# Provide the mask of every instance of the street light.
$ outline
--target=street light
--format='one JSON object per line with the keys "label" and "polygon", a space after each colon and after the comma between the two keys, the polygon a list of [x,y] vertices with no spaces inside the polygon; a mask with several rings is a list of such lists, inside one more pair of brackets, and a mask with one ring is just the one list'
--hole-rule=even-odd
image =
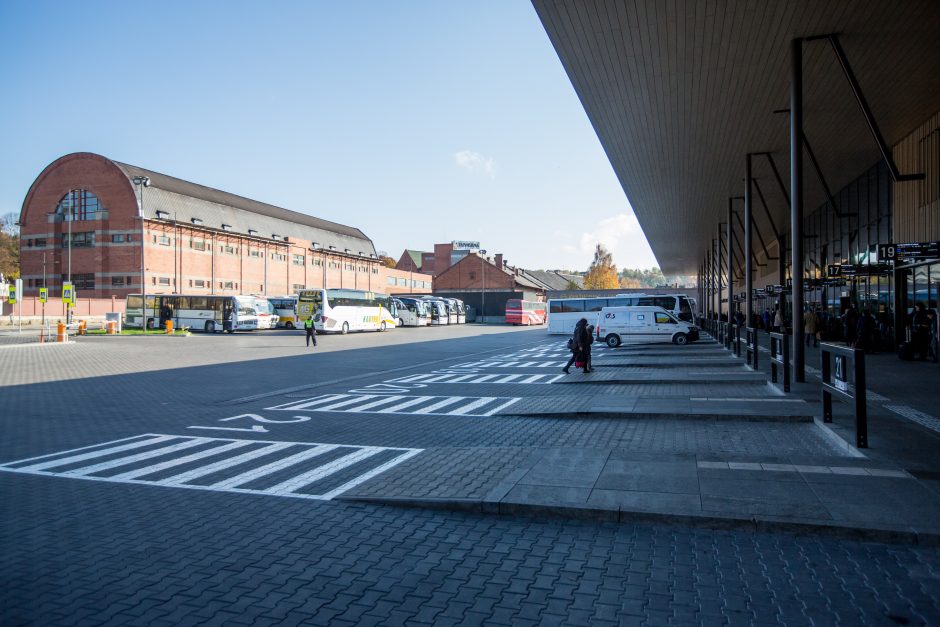
{"label": "street light", "polygon": [[481,294],[481,324],[485,323],[485,318],[484,314],[485,310],[485,256],[488,252],[484,249],[480,249],[479,252],[481,256],[481,279],[482,283]]}
{"label": "street light", "polygon": [[146,290],[145,277],[145,246],[146,242],[145,225],[145,218],[143,200],[143,188],[150,186],[151,182],[149,177],[145,176],[133,176],[132,181],[139,191],[139,216],[141,220],[141,231],[140,252],[141,262],[140,273],[141,285],[142,307],[142,323],[143,333],[146,334],[147,330]]}

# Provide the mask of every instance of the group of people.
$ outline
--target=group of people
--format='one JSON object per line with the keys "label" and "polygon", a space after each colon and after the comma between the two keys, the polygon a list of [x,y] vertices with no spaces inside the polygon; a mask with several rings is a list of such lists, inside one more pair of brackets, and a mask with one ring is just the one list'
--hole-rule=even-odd
{"label": "group of people", "polygon": [[925,360],[929,358],[936,362],[940,359],[940,351],[938,351],[938,316],[936,310],[927,308],[923,302],[917,302],[911,315],[910,321],[912,349],[919,360]]}
{"label": "group of people", "polygon": [[594,325],[589,325],[586,318],[581,318],[576,324],[572,337],[567,344],[572,353],[571,357],[562,371],[566,374],[570,374],[570,367],[574,364],[576,368],[581,368],[585,374],[593,371],[591,364],[591,348],[593,341]]}

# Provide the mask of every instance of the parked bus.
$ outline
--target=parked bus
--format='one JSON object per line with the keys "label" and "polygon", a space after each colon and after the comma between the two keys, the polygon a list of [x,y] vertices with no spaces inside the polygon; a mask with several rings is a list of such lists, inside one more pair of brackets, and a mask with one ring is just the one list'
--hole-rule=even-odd
{"label": "parked bus", "polygon": [[294,329],[297,325],[297,314],[296,310],[297,296],[287,296],[285,297],[268,297],[268,300],[271,304],[277,317],[276,327],[281,328]]}
{"label": "parked bus", "polygon": [[521,300],[519,299],[510,299],[506,301],[506,311],[505,320],[507,324],[521,325],[544,324],[546,320],[546,307],[545,303]]}
{"label": "parked bus", "polygon": [[226,331],[230,333],[236,330],[254,330],[258,328],[257,306],[255,297],[249,296],[194,295],[158,295],[147,295],[146,302],[146,312],[143,311],[143,299],[141,295],[130,295],[126,296],[125,320],[124,325],[130,328],[141,328],[146,324],[147,329],[154,329],[163,326],[167,320],[172,320],[175,328],[187,327],[208,332]]}
{"label": "parked bus", "polygon": [[446,298],[444,299],[451,303],[456,311],[457,318],[456,323],[459,324],[466,324],[466,307],[463,301],[459,299],[455,298]]}
{"label": "parked bus", "polygon": [[395,314],[398,322],[398,326],[412,326],[416,327],[427,326],[431,324],[431,316],[429,303],[422,299],[408,298],[396,298],[392,300],[396,305],[396,309]]}
{"label": "parked bus", "polygon": [[319,332],[334,332],[345,334],[351,331],[364,331],[368,330],[383,331],[396,325],[390,310],[388,297],[373,292],[348,289],[316,289],[299,291],[297,309],[298,324],[313,316],[315,330]]}
{"label": "parked bus", "polygon": [[258,329],[273,329],[277,326],[278,317],[270,300],[265,297],[255,296],[255,300],[258,319]]}
{"label": "parked bus", "polygon": [[428,297],[422,298],[429,306],[431,317],[431,325],[445,325],[449,324],[449,313],[447,304],[443,299]]}
{"label": "parked bus", "polygon": [[596,324],[597,314],[605,307],[636,306],[656,306],[661,307],[683,321],[691,322],[694,318],[694,308],[689,298],[684,294],[620,294],[610,297],[601,297],[550,299],[548,303],[548,333],[553,334],[571,334],[576,323],[581,318],[587,318],[590,324]]}

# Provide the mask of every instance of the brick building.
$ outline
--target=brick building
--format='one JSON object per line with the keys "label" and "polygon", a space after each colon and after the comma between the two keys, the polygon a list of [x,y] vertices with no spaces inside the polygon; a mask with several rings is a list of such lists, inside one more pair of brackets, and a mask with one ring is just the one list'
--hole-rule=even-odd
{"label": "brick building", "polygon": [[316,287],[363,289],[383,293],[430,292],[431,277],[387,268],[378,260],[373,242],[359,229],[295,212],[115,161],[93,153],[74,153],[60,158],[45,168],[26,194],[20,217],[21,237],[21,270],[26,294],[33,295],[45,284],[51,297],[57,297],[69,273],[79,295],[98,298],[140,293],[142,279],[148,293],[239,294],[281,295]]}
{"label": "brick building", "polygon": [[421,272],[433,276],[437,276],[475,251],[480,249],[480,243],[473,241],[453,241],[449,243],[435,244],[433,252],[428,252],[413,250],[405,250],[396,266],[399,270]]}

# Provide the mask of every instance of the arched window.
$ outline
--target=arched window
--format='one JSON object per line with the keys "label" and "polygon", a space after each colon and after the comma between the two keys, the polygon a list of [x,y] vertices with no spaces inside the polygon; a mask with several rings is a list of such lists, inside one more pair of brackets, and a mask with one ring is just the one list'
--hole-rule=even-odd
{"label": "arched window", "polygon": [[107,214],[106,209],[96,196],[91,192],[81,189],[75,189],[66,194],[59,202],[55,210],[56,215],[64,217],[70,213],[73,221],[79,221],[101,219],[107,219]]}

